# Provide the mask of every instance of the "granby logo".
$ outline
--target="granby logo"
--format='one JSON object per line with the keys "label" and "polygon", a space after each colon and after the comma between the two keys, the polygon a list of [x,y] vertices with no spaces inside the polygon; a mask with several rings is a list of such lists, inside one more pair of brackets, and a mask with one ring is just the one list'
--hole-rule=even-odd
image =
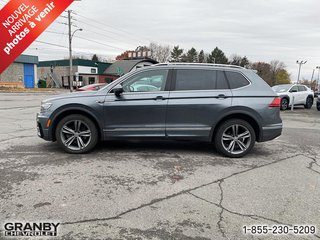
{"label": "granby logo", "polygon": [[0,36],[1,34],[0,43],[0,74],[40,35],[73,1],[74,0],[12,0],[0,10]]}
{"label": "granby logo", "polygon": [[34,223],[25,222],[27,223],[17,222],[9,222],[4,224],[4,236],[7,237],[54,237],[58,235],[58,227],[61,223],[44,222]]}

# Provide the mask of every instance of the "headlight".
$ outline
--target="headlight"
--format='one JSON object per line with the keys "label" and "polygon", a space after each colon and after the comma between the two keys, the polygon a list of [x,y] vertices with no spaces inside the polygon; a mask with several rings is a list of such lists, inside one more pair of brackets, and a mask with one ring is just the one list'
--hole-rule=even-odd
{"label": "headlight", "polygon": [[41,106],[40,111],[43,112],[48,110],[48,108],[49,110],[52,105],[52,103],[42,103]]}

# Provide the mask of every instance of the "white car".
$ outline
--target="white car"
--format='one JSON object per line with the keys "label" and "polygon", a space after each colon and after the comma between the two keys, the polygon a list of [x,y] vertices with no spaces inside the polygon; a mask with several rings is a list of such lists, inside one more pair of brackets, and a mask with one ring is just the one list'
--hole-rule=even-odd
{"label": "white car", "polygon": [[304,105],[305,108],[309,109],[312,107],[314,100],[314,93],[311,89],[304,85],[296,84],[285,84],[281,85],[277,85],[272,87],[272,88],[281,98],[280,110],[285,110],[291,106],[294,105],[294,106],[299,105]]}

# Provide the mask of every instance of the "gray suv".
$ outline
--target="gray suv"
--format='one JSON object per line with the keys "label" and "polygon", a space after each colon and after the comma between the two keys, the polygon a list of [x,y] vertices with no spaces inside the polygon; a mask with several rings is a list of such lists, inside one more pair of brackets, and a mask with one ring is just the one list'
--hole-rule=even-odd
{"label": "gray suv", "polygon": [[280,99],[276,94],[254,71],[236,66],[207,64],[173,64],[158,64],[129,73],[96,92],[75,93],[57,96],[43,101],[41,105],[41,111],[37,116],[37,123],[38,135],[45,140],[57,141],[64,150],[69,153],[85,153],[93,149],[98,141],[121,139],[155,139],[192,140],[212,142],[218,152],[229,157],[241,157],[247,154],[253,147],[256,141],[261,142],[271,140],[281,135],[282,129],[282,123],[279,111]]}

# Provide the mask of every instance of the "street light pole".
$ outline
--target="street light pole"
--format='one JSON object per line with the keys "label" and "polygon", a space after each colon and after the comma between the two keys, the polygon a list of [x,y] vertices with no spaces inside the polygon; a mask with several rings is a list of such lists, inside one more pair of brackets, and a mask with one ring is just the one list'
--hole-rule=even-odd
{"label": "street light pole", "polygon": [[304,64],[308,61],[301,61],[297,60],[296,63],[299,64],[299,69],[298,73],[297,84],[301,83],[300,82],[300,76],[301,68],[302,64]]}
{"label": "street light pole", "polygon": [[[72,33],[71,15],[71,10],[68,10],[68,17],[69,35],[69,82],[70,92],[73,92],[73,67],[72,50],[72,39],[74,35],[77,31],[83,31],[83,29],[77,29]],[[78,84],[76,81],[76,88]]]}
{"label": "street light pole", "polygon": [[316,66],[316,69],[318,69],[318,74],[317,83],[318,87],[317,88],[319,89],[317,89],[319,93],[320,89],[320,83],[319,76],[320,70],[320,66]]}

